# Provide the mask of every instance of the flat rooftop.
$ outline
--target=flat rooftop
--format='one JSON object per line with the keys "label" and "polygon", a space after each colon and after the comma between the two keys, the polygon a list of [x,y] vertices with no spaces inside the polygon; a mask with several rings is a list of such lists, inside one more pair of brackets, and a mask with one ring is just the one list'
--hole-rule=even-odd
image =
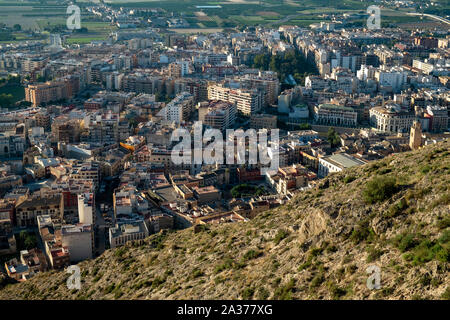
{"label": "flat rooftop", "polygon": [[348,168],[365,164],[367,162],[365,162],[350,155],[344,153],[340,153],[325,157],[323,159],[340,167],[344,168]]}

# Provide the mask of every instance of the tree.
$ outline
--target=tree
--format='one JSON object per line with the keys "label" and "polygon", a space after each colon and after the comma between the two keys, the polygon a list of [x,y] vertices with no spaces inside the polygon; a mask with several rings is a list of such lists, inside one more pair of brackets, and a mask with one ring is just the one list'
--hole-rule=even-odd
{"label": "tree", "polygon": [[294,79],[300,84],[304,84],[304,78],[309,74],[317,74],[318,72],[314,64],[308,62],[301,52],[297,51],[287,51],[289,52],[272,55],[269,53],[256,55],[253,62],[253,67],[256,68],[273,71],[278,73],[280,82],[284,82],[287,75],[293,75]]}
{"label": "tree", "polygon": [[335,147],[339,145],[340,143],[340,137],[337,132],[336,132],[334,128],[330,128],[327,135],[328,141],[331,145],[331,147]]}
{"label": "tree", "polygon": [[19,248],[28,250],[36,247],[37,245],[37,240],[35,235],[33,234],[27,233],[26,231],[22,231],[19,233],[18,246]]}
{"label": "tree", "polygon": [[2,93],[4,94],[0,94],[0,106],[3,107],[8,107],[12,105],[14,100],[12,94],[8,94]]}
{"label": "tree", "polygon": [[308,123],[301,123],[299,126],[299,130],[310,130],[312,128],[310,124]]}
{"label": "tree", "polygon": [[20,76],[16,76],[8,75],[7,81],[8,79],[8,84],[15,84],[13,83],[17,84],[20,83]]}
{"label": "tree", "polygon": [[14,24],[13,29],[16,31],[21,31],[22,29],[21,25],[19,24]]}
{"label": "tree", "polygon": [[27,250],[30,249],[35,248],[37,243],[36,238],[34,236],[28,235],[25,239],[24,245]]}
{"label": "tree", "polygon": [[19,104],[20,107],[23,108],[27,108],[31,107],[32,103],[28,101],[21,101]]}
{"label": "tree", "polygon": [[258,54],[260,55],[256,55],[254,59],[253,67],[256,68],[264,70],[268,70],[269,68],[270,59],[269,55],[265,54]]}

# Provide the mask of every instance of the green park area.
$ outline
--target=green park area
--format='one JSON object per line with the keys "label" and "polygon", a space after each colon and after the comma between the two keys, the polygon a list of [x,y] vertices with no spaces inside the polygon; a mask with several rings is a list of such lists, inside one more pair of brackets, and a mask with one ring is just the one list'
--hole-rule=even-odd
{"label": "green park area", "polygon": [[0,108],[10,108],[14,107],[16,102],[23,100],[25,98],[25,94],[24,87],[21,85],[19,77],[10,77],[6,78],[0,79]]}
{"label": "green park area", "polygon": [[249,184],[239,184],[231,189],[231,193],[232,197],[236,198],[247,197],[260,196],[266,194],[266,191],[264,187],[260,186],[256,186]]}

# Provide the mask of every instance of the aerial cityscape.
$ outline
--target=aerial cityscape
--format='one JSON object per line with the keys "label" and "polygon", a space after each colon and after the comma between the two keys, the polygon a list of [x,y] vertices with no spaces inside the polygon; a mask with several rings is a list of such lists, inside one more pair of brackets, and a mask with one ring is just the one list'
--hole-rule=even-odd
{"label": "aerial cityscape", "polygon": [[[446,0],[313,0],[102,0],[98,1],[34,0],[0,0],[0,300],[450,300],[450,2]],[[180,306],[177,314],[213,317],[215,310]],[[248,314],[272,314],[271,304],[261,304],[254,310],[239,310]],[[244,314],[225,304],[223,314]]]}

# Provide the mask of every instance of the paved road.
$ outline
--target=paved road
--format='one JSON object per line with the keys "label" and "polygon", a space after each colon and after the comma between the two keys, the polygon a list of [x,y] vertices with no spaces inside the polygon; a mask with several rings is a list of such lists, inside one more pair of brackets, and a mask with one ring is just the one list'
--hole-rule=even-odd
{"label": "paved road", "polygon": [[287,22],[292,19],[294,19],[298,17],[304,16],[304,14],[293,14],[291,15],[285,16],[285,17],[281,19],[267,24],[266,26],[269,27],[275,24],[281,24]]}
{"label": "paved road", "polygon": [[106,247],[106,237],[105,239],[106,229],[105,222],[100,209],[100,203],[96,203],[96,213],[95,230],[95,234],[96,254],[100,254],[104,252]]}
{"label": "paved road", "polygon": [[421,13],[406,13],[407,15],[416,16],[425,16],[430,18],[447,24],[450,25],[450,20],[446,19],[436,15]]}

